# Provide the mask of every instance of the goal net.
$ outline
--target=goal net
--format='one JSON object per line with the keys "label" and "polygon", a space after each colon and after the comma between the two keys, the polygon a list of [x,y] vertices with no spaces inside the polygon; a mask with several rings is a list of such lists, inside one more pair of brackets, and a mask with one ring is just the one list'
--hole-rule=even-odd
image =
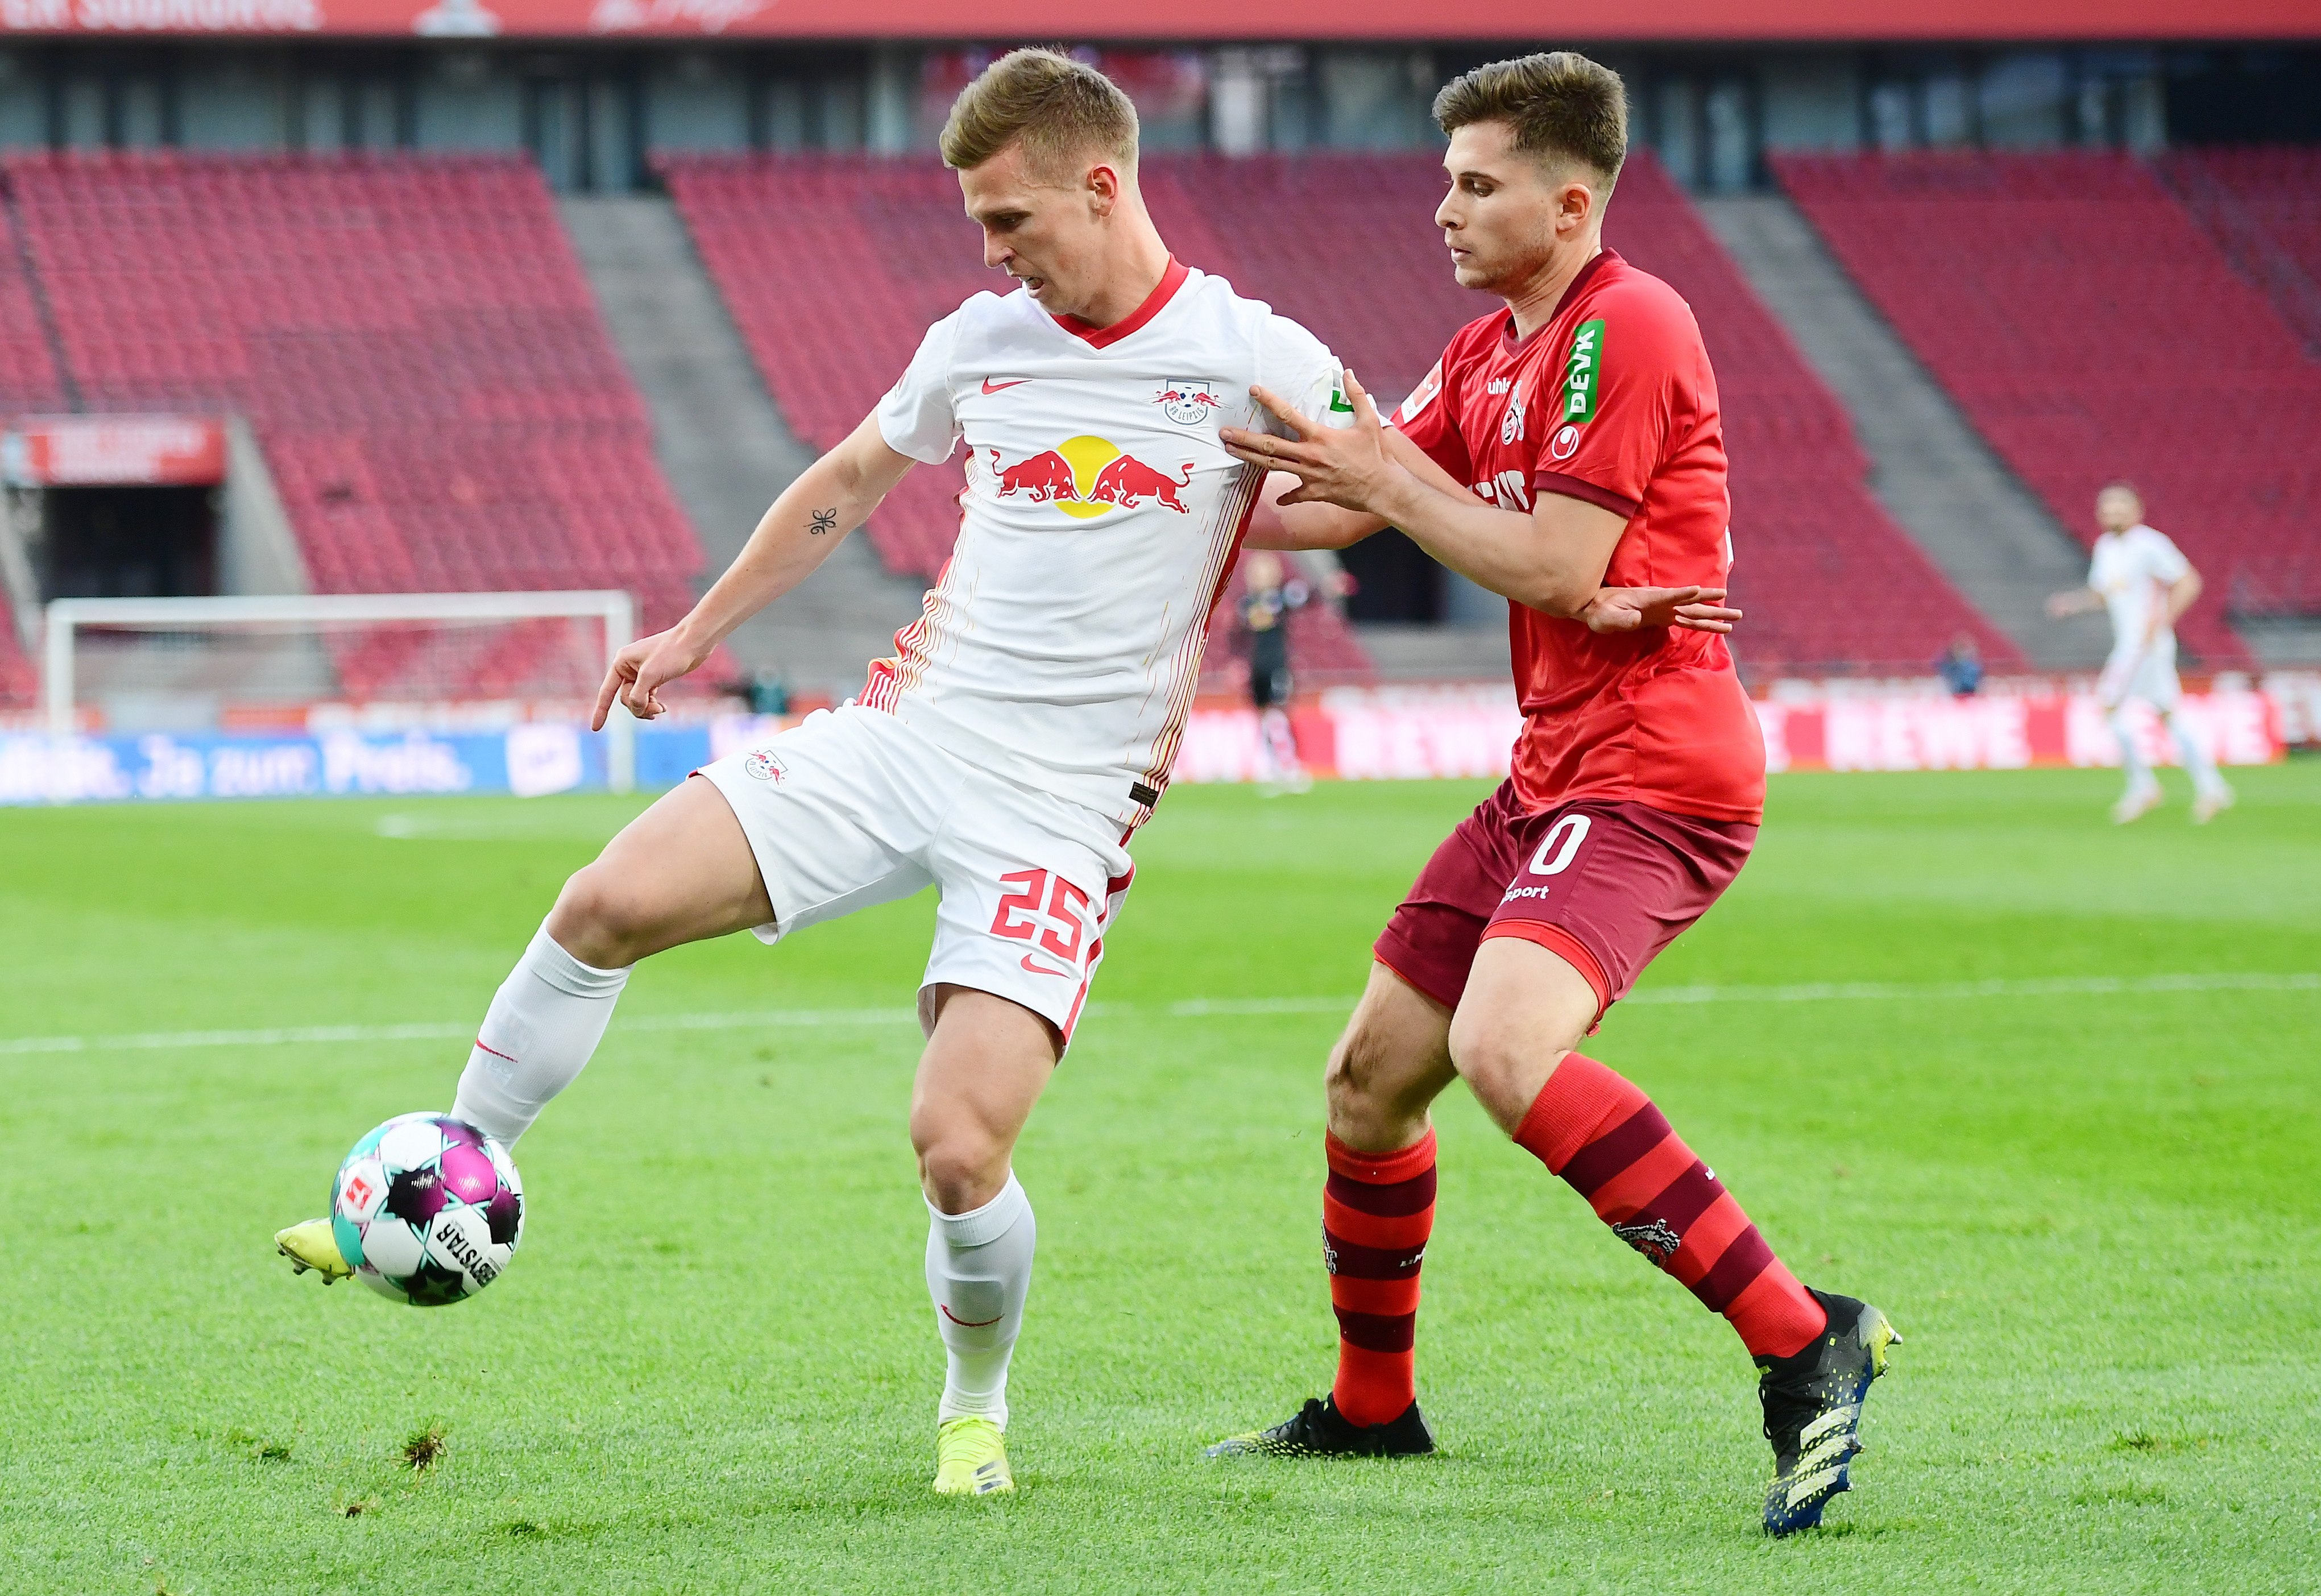
{"label": "goal net", "polygon": [[[43,719],[51,736],[195,729],[302,731],[325,725],[448,729],[536,719],[586,720],[612,655],[633,637],[634,605],[626,592],[606,590],[56,600],[46,606],[41,663]],[[633,785],[633,720],[617,710],[608,725],[607,777],[616,791]]]}

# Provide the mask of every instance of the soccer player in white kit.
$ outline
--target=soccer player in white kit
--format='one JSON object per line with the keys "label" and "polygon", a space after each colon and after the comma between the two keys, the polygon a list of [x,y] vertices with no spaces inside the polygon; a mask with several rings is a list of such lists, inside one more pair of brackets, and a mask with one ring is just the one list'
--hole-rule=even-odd
{"label": "soccer player in white kit", "polygon": [[[1006,1374],[1030,1281],[1036,1225],[1010,1157],[1022,1126],[1072,1035],[1133,871],[1126,843],[1162,793],[1193,703],[1206,630],[1266,473],[1225,451],[1218,427],[1268,425],[1252,386],[1289,395],[1306,414],[1351,421],[1336,360],[1310,333],[1170,256],[1138,196],[1134,109],[1101,73],[1050,51],[1015,51],[961,93],[942,141],[993,265],[1023,285],[1006,297],[979,293],[932,328],[901,378],[869,417],[780,495],[732,567],[678,625],[623,650],[599,696],[599,726],[615,698],[642,718],[661,713],[657,689],[698,667],[741,621],[805,579],[911,469],[968,448],[968,488],[956,551],[891,658],[874,662],[860,698],[710,766],[664,796],[574,876],[487,1010],[452,1112],[511,1145],[590,1058],[635,962],[670,946],[749,928],[769,943],[868,906],[939,888],[936,929],[917,1004],[927,1036],[909,1115],[930,1221],[925,1274],[948,1365],[938,1416],[937,1491],[978,1494],[1014,1488],[1004,1443]],[[347,1269],[321,1220],[277,1237],[293,1262],[334,1279]]]}
{"label": "soccer player in white kit", "polygon": [[2086,587],[2051,596],[2047,611],[2059,618],[2104,606],[2114,628],[2114,646],[2099,679],[2098,694],[2120,748],[2127,786],[2112,811],[2116,823],[2129,824],[2164,801],[2163,789],[2142,756],[2125,710],[2129,700],[2142,699],[2160,715],[2196,790],[2191,819],[2203,825],[2234,802],[2234,793],[2177,714],[2180,698],[2173,625],[2203,590],[2199,574],[2170,539],[2143,521],[2144,505],[2133,485],[2115,481],[2099,491],[2095,507],[2099,528]]}

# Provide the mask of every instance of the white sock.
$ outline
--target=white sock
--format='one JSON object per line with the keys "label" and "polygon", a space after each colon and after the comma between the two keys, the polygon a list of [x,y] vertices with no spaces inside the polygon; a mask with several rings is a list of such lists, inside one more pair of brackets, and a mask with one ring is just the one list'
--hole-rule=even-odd
{"label": "white sock", "polygon": [[547,1102],[571,1083],[594,1053],[631,971],[601,970],[580,962],[551,939],[543,924],[492,1001],[459,1085],[452,1115],[477,1126],[504,1145],[513,1145],[532,1124]]}
{"label": "white sock", "polygon": [[2191,735],[2181,716],[2171,709],[2165,716],[2167,726],[2180,763],[2190,776],[2197,791],[2204,795],[2213,795],[2224,787],[2224,783],[2214,761]]}
{"label": "white sock", "polygon": [[2133,725],[2126,716],[2124,705],[2109,713],[2107,720],[2117,742],[2128,792],[2134,793],[2144,789],[2155,780],[2150,768],[2143,760]]}
{"label": "white sock", "polygon": [[960,1417],[986,1418],[1004,1431],[1008,1415],[1006,1389],[1009,1361],[1020,1328],[1032,1272],[1037,1227],[1028,1198],[1012,1172],[1003,1190],[984,1207],[959,1215],[945,1215],[930,1204],[931,1226],[925,1262],[926,1279],[949,1360],[945,1385],[939,1409],[939,1423]]}
{"label": "white sock", "polygon": [[1294,780],[1301,770],[1289,718],[1284,710],[1275,707],[1263,711],[1261,716],[1261,741],[1270,778],[1276,780]]}

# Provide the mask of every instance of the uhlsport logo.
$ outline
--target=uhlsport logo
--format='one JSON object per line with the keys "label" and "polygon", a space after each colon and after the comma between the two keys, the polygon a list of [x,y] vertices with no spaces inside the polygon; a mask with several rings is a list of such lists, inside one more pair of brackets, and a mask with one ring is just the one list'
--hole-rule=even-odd
{"label": "uhlsport logo", "polygon": [[743,767],[747,774],[758,780],[778,783],[787,776],[787,768],[778,755],[769,750],[757,750],[747,755]]}
{"label": "uhlsport logo", "polygon": [[1095,518],[1118,508],[1134,508],[1151,499],[1175,512],[1190,515],[1190,507],[1178,494],[1189,484],[1194,462],[1182,461],[1178,475],[1170,475],[1126,453],[1105,437],[1081,434],[1009,466],[996,448],[988,448],[996,497],[1024,497],[1036,504],[1048,504],[1075,518]]}
{"label": "uhlsport logo", "polygon": [[1576,452],[1581,435],[1577,425],[1567,423],[1555,433],[1551,443],[1551,454],[1558,461],[1567,460]]}
{"label": "uhlsport logo", "polygon": [[1171,422],[1185,426],[1199,426],[1208,420],[1214,411],[1223,406],[1222,384],[1211,378],[1169,378],[1152,401],[1160,406],[1164,415]]}

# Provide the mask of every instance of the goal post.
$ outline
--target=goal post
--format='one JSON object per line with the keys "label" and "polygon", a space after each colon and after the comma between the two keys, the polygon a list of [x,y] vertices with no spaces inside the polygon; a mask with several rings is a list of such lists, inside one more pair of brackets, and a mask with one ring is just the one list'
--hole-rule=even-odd
{"label": "goal post", "polygon": [[[195,691],[211,698],[295,703],[351,699],[401,699],[422,703],[517,697],[592,698],[611,660],[635,636],[635,601],[623,589],[589,590],[56,599],[45,606],[41,658],[41,702],[47,732],[59,744],[75,737],[80,698],[98,686],[159,693]],[[607,721],[606,784],[617,793],[634,789],[636,721],[618,705]],[[580,645],[556,634],[556,622],[601,625],[602,648]],[[97,637],[106,642],[102,662],[88,657]]]}

